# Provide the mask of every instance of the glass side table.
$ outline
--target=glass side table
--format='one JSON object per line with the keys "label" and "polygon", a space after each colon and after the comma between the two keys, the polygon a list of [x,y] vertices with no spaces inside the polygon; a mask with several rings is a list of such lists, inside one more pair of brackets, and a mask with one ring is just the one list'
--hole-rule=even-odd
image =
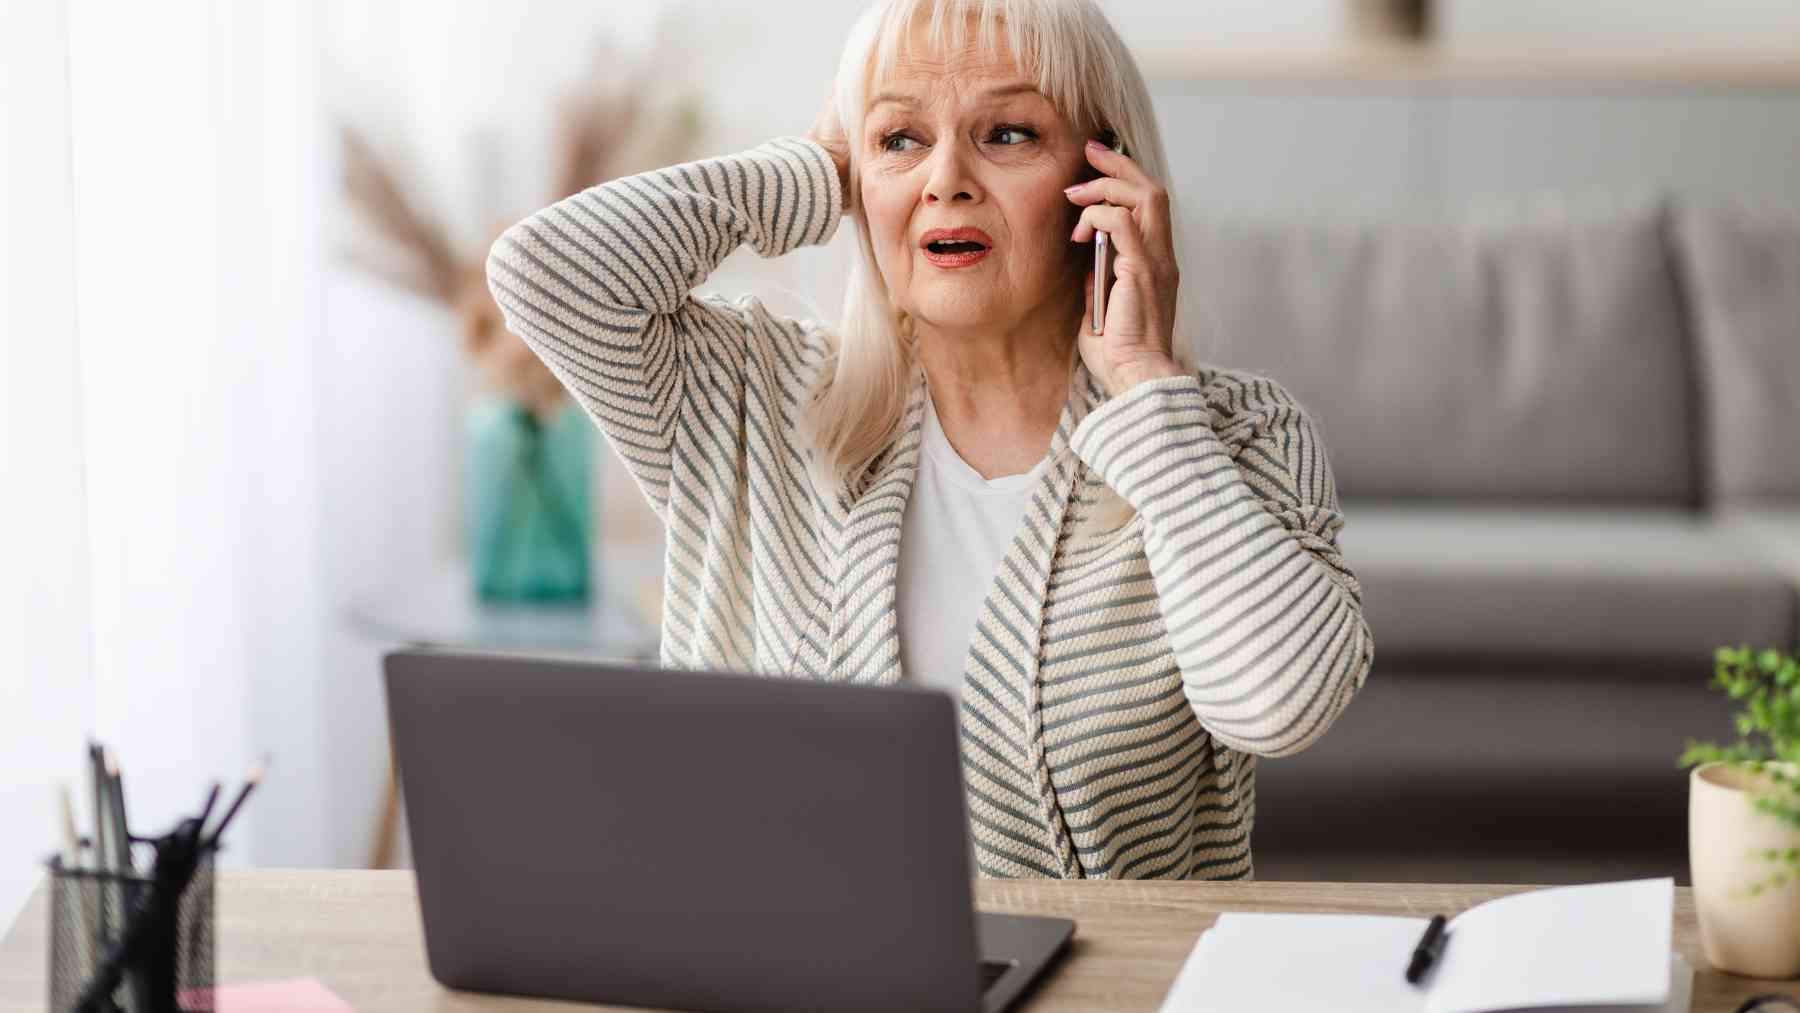
{"label": "glass side table", "polygon": [[482,601],[477,595],[465,561],[449,564],[419,580],[352,603],[348,615],[352,627],[369,636],[408,645],[515,651],[543,650],[625,660],[656,660],[659,646],[658,627],[611,582],[597,583],[587,604]]}

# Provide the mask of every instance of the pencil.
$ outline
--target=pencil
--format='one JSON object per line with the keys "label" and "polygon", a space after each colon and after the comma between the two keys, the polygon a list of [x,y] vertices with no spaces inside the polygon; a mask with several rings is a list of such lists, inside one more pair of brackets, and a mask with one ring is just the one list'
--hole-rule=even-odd
{"label": "pencil", "polygon": [[211,786],[202,810],[198,818],[198,823],[203,826],[210,815],[215,805],[221,789],[220,783],[215,781]]}
{"label": "pencil", "polygon": [[243,786],[211,835],[206,842],[207,847],[216,846],[222,835],[234,818],[250,794],[260,782],[265,770],[267,758],[253,768]]}
{"label": "pencil", "polygon": [[76,868],[81,863],[81,849],[80,838],[76,825],[71,794],[66,782],[58,784],[62,833],[64,840],[64,866],[68,869]]}
{"label": "pencil", "polygon": [[90,775],[92,791],[93,829],[93,864],[96,869],[105,869],[109,859],[105,834],[107,818],[107,784],[101,760],[101,746],[90,738],[88,746]]}
{"label": "pencil", "polygon": [[108,785],[108,807],[109,827],[108,842],[111,849],[109,863],[117,873],[131,875],[135,870],[132,854],[127,811],[121,772],[116,751],[110,748],[104,748],[103,755]]}

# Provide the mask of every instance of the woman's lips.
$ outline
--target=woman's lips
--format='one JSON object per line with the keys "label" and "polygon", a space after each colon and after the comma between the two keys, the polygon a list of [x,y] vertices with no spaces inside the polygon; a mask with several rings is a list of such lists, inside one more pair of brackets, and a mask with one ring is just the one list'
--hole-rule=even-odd
{"label": "woman's lips", "polygon": [[[993,246],[993,240],[987,233],[973,226],[932,228],[920,236],[919,247],[929,262],[942,268],[957,268],[970,266],[977,263],[986,256]],[[954,246],[954,249],[933,249],[934,245],[939,247]]]}
{"label": "woman's lips", "polygon": [[958,268],[970,266],[980,261],[991,252],[989,248],[984,248],[962,252],[935,252],[928,248],[923,248],[922,252],[927,260],[937,266],[945,268]]}

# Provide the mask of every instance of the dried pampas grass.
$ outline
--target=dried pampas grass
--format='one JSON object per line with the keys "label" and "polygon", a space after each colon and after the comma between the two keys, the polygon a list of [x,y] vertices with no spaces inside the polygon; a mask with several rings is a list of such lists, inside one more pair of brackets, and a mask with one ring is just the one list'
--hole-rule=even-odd
{"label": "dried pampas grass", "polygon": [[[491,386],[513,397],[546,423],[560,410],[565,393],[559,381],[520,338],[505,329],[503,317],[488,288],[485,275],[485,254],[506,227],[524,215],[499,215],[486,225],[478,250],[457,250],[441,224],[424,211],[394,171],[354,127],[341,125],[344,194],[364,225],[382,241],[378,252],[346,247],[339,252],[346,261],[385,282],[447,306],[457,318],[463,349]],[[650,105],[649,96],[669,96],[669,80],[692,79],[668,74],[669,63],[679,60],[681,20],[672,16],[661,21],[650,45],[627,54],[606,38],[597,43],[590,78],[558,100],[555,117],[553,180],[543,206],[616,177],[689,159],[702,127],[699,98],[689,92]]]}

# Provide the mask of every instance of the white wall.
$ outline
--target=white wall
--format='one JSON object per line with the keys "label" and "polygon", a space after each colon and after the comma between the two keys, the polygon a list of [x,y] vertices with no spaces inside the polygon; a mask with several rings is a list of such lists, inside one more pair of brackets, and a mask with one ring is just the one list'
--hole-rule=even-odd
{"label": "white wall", "polygon": [[[83,415],[75,321],[67,91],[51,88],[22,101],[17,93],[4,94],[6,152],[0,153],[0,237],[0,307],[7,334],[0,337],[0,391],[0,555],[9,576],[0,595],[0,828],[0,926],[8,926],[57,841],[53,785],[63,781],[79,793],[84,737],[95,725],[93,661],[87,633],[90,611],[80,440]],[[6,8],[0,31],[10,81],[64,79],[66,51],[44,41],[62,38],[62,5],[17,3]]]}
{"label": "white wall", "polygon": [[256,752],[276,755],[267,785],[233,828],[222,863],[250,864],[266,839],[301,850],[332,817],[307,774],[328,749],[316,700],[321,668],[313,427],[316,229],[322,185],[310,154],[322,149],[309,95],[314,44],[302,3],[224,5],[198,2],[149,8],[23,3],[6,7],[7,230],[4,522],[6,598],[0,633],[0,916],[8,916],[58,840],[52,784],[65,781],[84,811],[83,739],[94,734],[116,749],[129,776],[133,830],[155,834],[198,807],[209,779],[238,776]]}

